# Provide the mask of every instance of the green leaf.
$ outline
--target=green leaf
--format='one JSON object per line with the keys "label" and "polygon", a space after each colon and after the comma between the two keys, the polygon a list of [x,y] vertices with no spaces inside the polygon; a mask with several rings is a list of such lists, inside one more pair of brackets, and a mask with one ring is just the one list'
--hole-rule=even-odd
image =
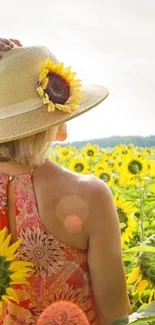
{"label": "green leaf", "polygon": [[112,323],[111,325],[130,325],[128,324],[137,325],[144,325],[146,321],[147,322],[150,322],[155,321],[155,301],[150,304],[144,307],[145,308],[140,308],[140,310],[132,314],[128,317],[124,317]]}
{"label": "green leaf", "polygon": [[155,253],[155,247],[151,246],[137,246],[130,248],[124,251],[124,253],[135,253],[142,252],[151,253]]}
{"label": "green leaf", "polygon": [[128,325],[129,323],[129,317],[123,317],[111,323],[110,325]]}

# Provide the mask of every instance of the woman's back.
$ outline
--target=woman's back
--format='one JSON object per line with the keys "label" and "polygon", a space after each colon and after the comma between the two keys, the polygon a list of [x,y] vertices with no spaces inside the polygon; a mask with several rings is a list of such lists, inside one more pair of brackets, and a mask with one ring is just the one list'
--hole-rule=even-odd
{"label": "woman's back", "polygon": [[[108,91],[105,87],[96,85],[83,86],[70,67],[66,68],[49,49],[43,46],[21,47],[14,47],[6,39],[0,39],[0,45],[7,51],[2,53],[0,64],[0,201],[0,227],[8,226],[8,230],[12,235],[12,242],[16,241],[19,236],[23,238],[19,256],[22,259],[34,262],[35,273],[30,279],[30,285],[16,287],[21,302],[19,307],[11,303],[5,311],[2,323],[6,325],[11,324],[35,324],[37,318],[45,307],[57,299],[66,299],[76,302],[86,313],[91,324],[98,323],[93,300],[95,300],[97,308],[97,313],[101,325],[108,325],[114,320],[122,316],[126,316],[130,310],[128,299],[122,256],[119,221],[114,204],[112,194],[108,187],[100,180],[94,177],[76,175],[50,162],[43,163],[45,158],[45,153],[51,142],[56,140],[58,126],[86,112],[100,103],[108,96]],[[32,166],[41,166],[32,173],[26,174]],[[6,176],[8,175],[15,176],[14,178]]]}
{"label": "woman's back", "polygon": [[94,301],[91,284],[87,259],[88,235],[88,231],[87,227],[89,215],[89,205],[91,194],[86,188],[88,181],[87,176],[80,180],[81,177],[64,170],[57,165],[47,162],[35,170],[33,175],[27,174],[17,175],[13,179],[5,174],[0,173],[0,195],[2,198],[0,205],[1,225],[1,229],[6,225],[13,236],[15,242],[16,236],[23,239],[19,254],[19,258],[23,260],[30,261],[34,264],[34,273],[29,280],[31,286],[17,287],[17,293],[21,301],[19,306],[14,303],[10,303],[3,316],[3,324],[35,324],[40,314],[48,305],[57,300],[69,300],[74,302],[84,310],[91,324],[96,324],[96,315]]}

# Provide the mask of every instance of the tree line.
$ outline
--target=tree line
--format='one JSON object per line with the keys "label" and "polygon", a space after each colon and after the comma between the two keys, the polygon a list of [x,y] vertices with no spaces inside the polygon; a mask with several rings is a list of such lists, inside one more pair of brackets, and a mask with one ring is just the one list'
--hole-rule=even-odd
{"label": "tree line", "polygon": [[79,141],[67,143],[61,143],[61,146],[64,146],[69,145],[74,146],[77,148],[81,148],[88,144],[88,143],[93,145],[95,144],[100,146],[101,147],[114,147],[121,144],[127,145],[132,144],[139,147],[155,147],[155,135],[152,135],[147,137],[137,136],[113,136],[105,138],[97,139],[93,139],[89,140]]}

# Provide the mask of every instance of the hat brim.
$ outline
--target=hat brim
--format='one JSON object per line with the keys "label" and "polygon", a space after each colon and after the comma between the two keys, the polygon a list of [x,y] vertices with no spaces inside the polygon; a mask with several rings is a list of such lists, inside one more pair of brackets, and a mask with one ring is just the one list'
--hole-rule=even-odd
{"label": "hat brim", "polygon": [[71,113],[66,113],[57,109],[53,112],[48,112],[47,105],[44,105],[39,108],[32,111],[8,118],[4,119],[0,119],[0,143],[8,142],[14,140],[32,135],[43,131],[53,126],[56,126],[64,122],[66,122],[88,111],[102,102],[108,96],[109,92],[105,87],[94,85],[89,85],[87,86],[83,86],[82,91],[84,95],[81,101],[79,108]]}

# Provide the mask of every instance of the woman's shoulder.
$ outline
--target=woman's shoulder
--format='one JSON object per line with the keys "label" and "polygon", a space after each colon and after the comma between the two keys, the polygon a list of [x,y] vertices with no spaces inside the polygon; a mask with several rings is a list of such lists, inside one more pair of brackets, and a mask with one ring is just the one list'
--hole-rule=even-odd
{"label": "woman's shoulder", "polygon": [[46,184],[59,188],[62,190],[64,188],[66,193],[67,191],[71,194],[77,193],[86,197],[92,200],[94,199],[96,203],[99,200],[107,199],[108,196],[111,196],[111,191],[108,186],[104,182],[93,175],[89,175],[79,174],[65,168],[58,164],[48,160],[46,160],[37,170],[36,172],[37,178],[41,178],[44,183],[46,187]]}
{"label": "woman's shoulder", "polygon": [[[101,227],[101,219],[104,224],[108,225],[108,218],[110,222],[109,211],[109,206],[112,206],[112,193],[105,183],[93,175],[85,175],[77,174],[55,163],[48,161],[46,161],[43,165],[36,169],[34,174],[36,195],[40,206],[42,205],[46,212],[44,213],[47,217],[47,213],[56,217],[52,219],[52,225],[50,225],[53,232],[60,216],[80,216],[84,222],[79,235],[79,241],[73,236],[65,235],[70,244],[76,247],[81,247],[84,249],[88,249],[88,239],[92,230],[98,226],[98,229],[103,228],[103,224]],[[56,233],[57,237],[61,239],[64,229],[62,229],[61,235]],[[57,227],[60,231],[60,225]]]}

